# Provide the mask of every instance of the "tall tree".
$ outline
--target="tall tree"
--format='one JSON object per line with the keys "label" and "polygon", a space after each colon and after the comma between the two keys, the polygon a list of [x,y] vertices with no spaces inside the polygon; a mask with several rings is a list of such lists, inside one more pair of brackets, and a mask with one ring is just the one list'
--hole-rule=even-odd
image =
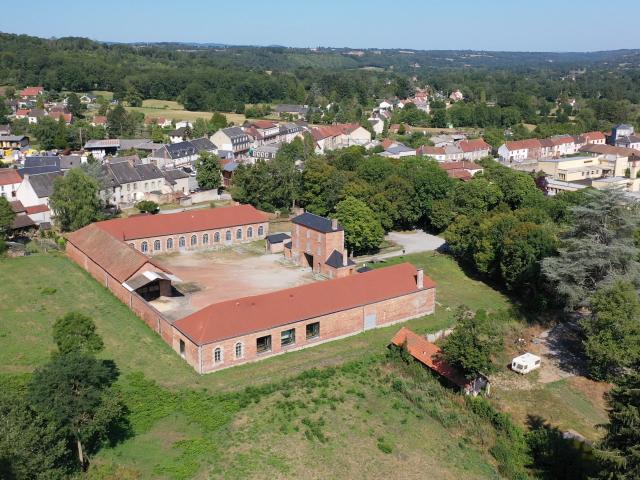
{"label": "tall tree", "polygon": [[81,169],[73,168],[64,176],[55,178],[53,192],[50,198],[50,203],[58,224],[63,231],[71,231],[76,230],[98,219],[101,207],[101,202],[98,195],[99,191],[98,181],[88,175]]}
{"label": "tall tree", "polygon": [[636,365],[636,367],[619,378],[617,384],[606,396],[609,407],[609,423],[606,427],[607,432],[598,449],[597,453],[603,467],[599,478],[610,480],[634,480],[640,478],[640,373],[638,369],[640,365]]}
{"label": "tall tree", "polygon": [[384,231],[379,221],[371,209],[363,202],[352,197],[349,197],[337,204],[336,209],[335,216],[338,220],[345,231],[345,242],[348,249],[355,254],[360,254],[368,252],[378,248],[384,237]]}
{"label": "tall tree", "polygon": [[456,324],[453,333],[446,338],[442,348],[444,358],[453,366],[461,370],[469,378],[474,378],[481,374],[486,374],[494,371],[493,357],[502,349],[503,343],[501,332],[496,322],[483,310],[478,310],[475,314],[462,305],[456,313]]}
{"label": "tall tree", "polygon": [[548,257],[543,260],[542,270],[545,276],[554,286],[560,299],[568,310],[588,303],[590,298],[598,288],[612,285],[617,281],[624,281],[636,284],[640,277],[639,251],[635,244],[634,236],[640,222],[639,207],[617,190],[595,190],[585,194],[587,198],[586,204],[572,207],[573,227],[564,237],[557,257]]}
{"label": "tall tree", "polygon": [[200,188],[207,190],[211,190],[219,188],[222,180],[220,160],[219,157],[209,152],[201,152],[198,159],[196,161],[196,179]]}

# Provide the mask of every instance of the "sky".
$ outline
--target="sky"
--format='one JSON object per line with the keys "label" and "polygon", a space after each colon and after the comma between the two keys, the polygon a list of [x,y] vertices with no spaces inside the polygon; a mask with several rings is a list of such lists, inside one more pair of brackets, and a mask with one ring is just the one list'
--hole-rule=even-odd
{"label": "sky", "polygon": [[24,4],[18,1],[7,1],[0,16],[0,31],[46,37],[80,36],[102,41],[135,42],[173,41],[241,45],[280,45],[292,47],[325,47],[500,50],[515,51],[586,51],[640,48],[640,38],[637,34],[637,22],[640,17],[640,1],[620,0],[614,4],[592,0],[458,0],[454,1],[412,0],[393,1],[389,0],[164,0],[29,0],[29,14],[25,17]]}

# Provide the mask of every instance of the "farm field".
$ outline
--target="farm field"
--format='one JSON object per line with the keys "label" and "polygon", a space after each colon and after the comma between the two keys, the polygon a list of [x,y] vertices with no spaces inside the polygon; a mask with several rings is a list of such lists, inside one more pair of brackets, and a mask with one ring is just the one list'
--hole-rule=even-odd
{"label": "farm field", "polygon": [[[24,376],[46,361],[53,348],[51,330],[54,319],[72,309],[92,315],[106,346],[102,356],[115,360],[122,374],[118,383],[129,409],[134,435],[113,448],[103,449],[93,461],[89,478],[183,479],[196,478],[352,478],[363,472],[370,478],[423,478],[426,471],[435,478],[468,479],[500,478],[499,466],[489,452],[498,434],[491,424],[465,408],[463,398],[441,386],[427,371],[388,354],[387,345],[398,326],[374,330],[345,339],[200,377],[108,291],[60,253],[0,260],[0,276],[13,279],[0,292],[0,379]],[[437,313],[405,323],[420,334],[450,326],[457,305],[494,310],[511,307],[508,298],[479,281],[467,277],[451,258],[433,252],[391,259],[387,265],[409,260],[438,282]],[[548,421],[556,420],[556,411],[569,421],[562,426],[593,437],[586,429],[605,419],[603,405],[593,403],[583,392],[585,386],[571,378],[536,388],[534,396],[521,389],[507,395],[503,389],[494,401],[524,424],[529,413],[545,414]],[[402,466],[403,477],[396,476]]]}
{"label": "farm field", "polygon": [[[149,99],[143,101],[142,107],[126,107],[128,110],[141,112],[146,116],[154,118],[163,117],[173,120],[189,120],[194,121],[199,118],[209,120],[213,113],[209,112],[187,111],[182,105],[175,101]],[[243,114],[229,113],[223,113],[226,117],[228,122],[232,122],[237,125],[245,122],[246,118]]]}

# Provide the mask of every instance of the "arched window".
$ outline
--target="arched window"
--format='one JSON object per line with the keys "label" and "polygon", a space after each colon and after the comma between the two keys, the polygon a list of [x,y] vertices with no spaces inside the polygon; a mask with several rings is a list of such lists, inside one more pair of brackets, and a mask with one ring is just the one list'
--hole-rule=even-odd
{"label": "arched window", "polygon": [[209,243],[209,234],[204,234],[202,239],[202,243],[205,245],[208,245]]}
{"label": "arched window", "polygon": [[179,247],[182,248],[186,246],[186,242],[185,237],[180,237],[179,240]]}
{"label": "arched window", "polygon": [[222,351],[219,347],[214,350],[214,363],[221,363],[222,361]]}
{"label": "arched window", "polygon": [[264,228],[263,226],[259,226],[258,231],[258,236],[263,236],[264,234]]}
{"label": "arched window", "polygon": [[161,249],[161,241],[159,240],[155,240],[154,243],[154,250],[156,251],[160,251]]}
{"label": "arched window", "polygon": [[239,342],[235,344],[235,355],[236,359],[238,359],[242,358],[243,354],[243,347],[242,343]]}
{"label": "arched window", "polygon": [[253,227],[249,226],[247,230],[247,238],[252,238],[253,236]]}
{"label": "arched window", "polygon": [[148,244],[145,240],[141,245],[141,250],[143,253],[147,253],[148,251]]}
{"label": "arched window", "polygon": [[241,240],[242,238],[242,229],[237,229],[236,234],[236,239]]}
{"label": "arched window", "polygon": [[168,238],[166,242],[166,247],[168,250],[173,249],[173,240],[172,238]]}
{"label": "arched window", "polygon": [[220,241],[220,234],[219,232],[215,232],[214,235],[214,241],[215,243],[219,243]]}
{"label": "arched window", "polygon": [[225,234],[225,237],[226,241],[231,241],[232,237],[231,231],[229,230],[227,230]]}
{"label": "arched window", "polygon": [[191,237],[191,241],[190,242],[191,246],[196,246],[197,244],[197,237],[196,235],[192,235]]}

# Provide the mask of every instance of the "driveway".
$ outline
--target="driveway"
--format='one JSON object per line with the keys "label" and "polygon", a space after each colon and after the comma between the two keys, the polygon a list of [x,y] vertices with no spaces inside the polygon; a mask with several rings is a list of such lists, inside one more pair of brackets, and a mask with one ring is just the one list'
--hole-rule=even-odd
{"label": "driveway", "polygon": [[410,254],[437,250],[446,243],[444,239],[427,233],[422,230],[415,230],[403,232],[391,232],[386,235],[385,239],[401,246],[401,249],[387,253],[356,258],[357,262],[366,262],[375,259],[384,259]]}

